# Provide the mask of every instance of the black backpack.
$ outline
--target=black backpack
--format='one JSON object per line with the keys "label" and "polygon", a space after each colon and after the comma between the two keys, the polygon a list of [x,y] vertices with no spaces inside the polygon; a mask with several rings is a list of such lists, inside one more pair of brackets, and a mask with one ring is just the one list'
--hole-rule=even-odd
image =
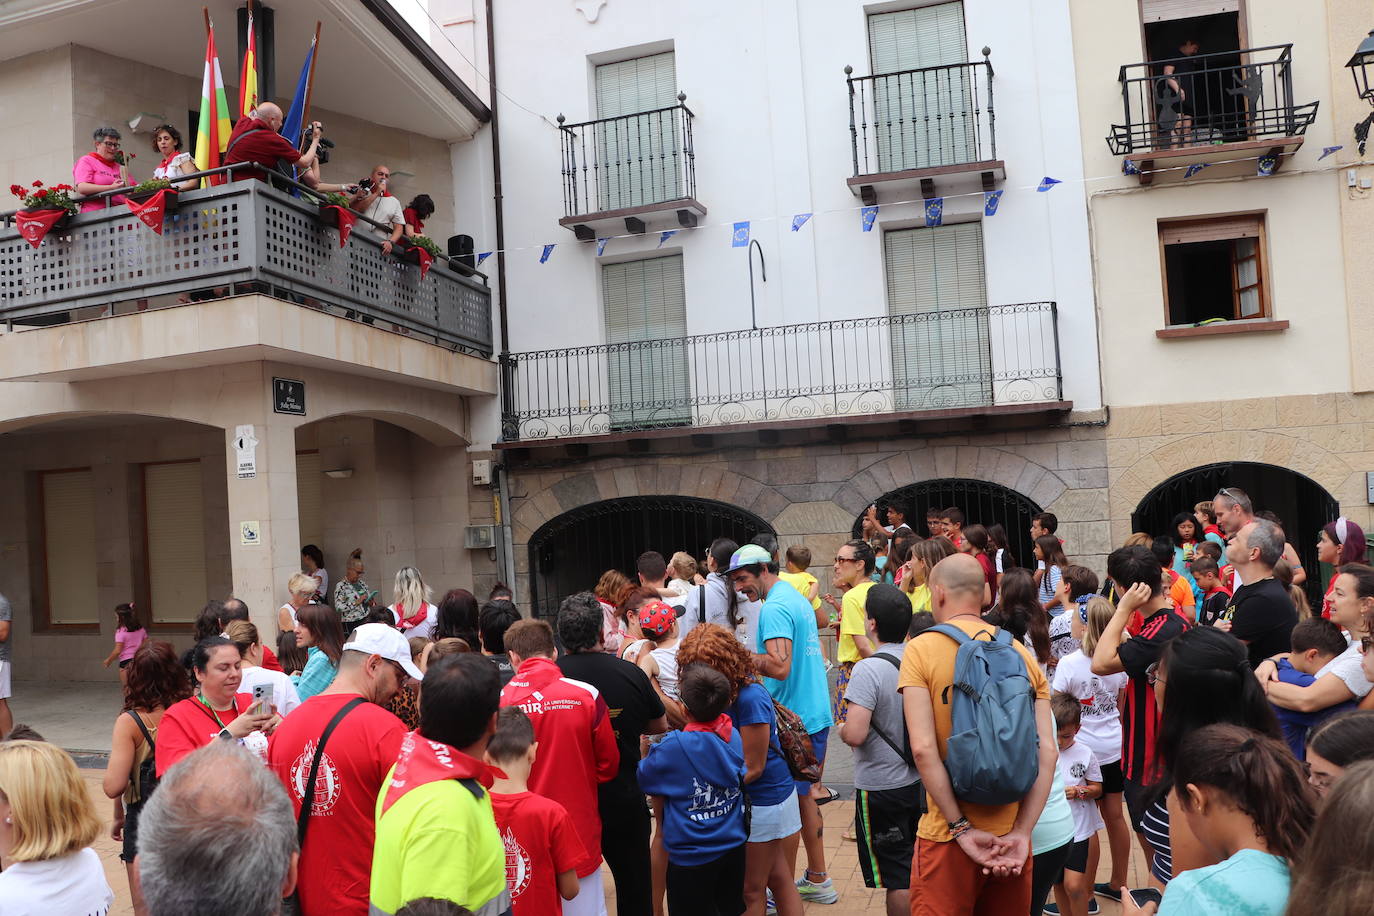
{"label": "black backpack", "polygon": [[139,766],[137,777],[137,784],[140,803],[146,802],[158,784],[158,779],[156,772],[155,751],[156,747],[155,742],[140,716],[132,710],[128,710],[127,714],[135,721],[149,747],[149,752],[147,756]]}

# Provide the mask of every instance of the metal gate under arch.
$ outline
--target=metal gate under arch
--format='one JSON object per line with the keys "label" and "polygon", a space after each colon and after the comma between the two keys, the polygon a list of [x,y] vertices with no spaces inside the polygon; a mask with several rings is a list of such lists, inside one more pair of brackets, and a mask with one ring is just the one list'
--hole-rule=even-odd
{"label": "metal gate under arch", "polygon": [[708,545],[717,537],[728,537],[743,545],[760,533],[776,534],[770,524],[754,514],[731,504],[693,497],[659,495],[616,498],[584,505],[549,520],[534,533],[529,542],[530,600],[536,617],[553,617],[564,597],[593,588],[602,573],[614,567],[636,582],[636,559],[644,551],[655,550],[670,558],[676,551],[686,551],[702,565]]}
{"label": "metal gate under arch", "polygon": [[[1041,511],[1041,507],[1019,492],[993,482],[962,478],[942,478],[915,483],[886,493],[875,501],[881,509],[897,500],[908,507],[907,523],[923,538],[927,532],[925,521],[927,510],[932,507],[941,509],[957,506],[965,515],[967,524],[1001,524],[1008,532],[1010,552],[1019,565],[1028,566],[1032,558],[1032,546],[1029,529],[1032,517]],[[853,523],[852,537],[862,537],[862,513]]]}
{"label": "metal gate under arch", "polygon": [[1175,535],[1170,529],[1173,517],[1180,512],[1192,512],[1195,503],[1210,500],[1225,486],[1237,487],[1250,496],[1256,511],[1271,510],[1283,520],[1287,539],[1293,546],[1309,575],[1304,586],[1311,601],[1319,601],[1324,589],[1324,579],[1330,572],[1321,570],[1316,557],[1316,531],[1339,515],[1339,502],[1320,485],[1306,476],[1283,467],[1253,462],[1220,462],[1197,467],[1173,476],[1156,486],[1141,500],[1132,516],[1132,530],[1155,535]]}

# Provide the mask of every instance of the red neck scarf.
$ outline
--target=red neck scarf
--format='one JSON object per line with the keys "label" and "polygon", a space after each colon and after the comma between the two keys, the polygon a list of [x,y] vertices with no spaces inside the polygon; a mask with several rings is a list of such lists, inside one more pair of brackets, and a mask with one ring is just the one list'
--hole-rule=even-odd
{"label": "red neck scarf", "polygon": [[166,169],[180,153],[174,150],[171,154],[164,158],[161,162],[159,168]]}
{"label": "red neck scarf", "polygon": [[409,791],[433,782],[451,779],[475,779],[485,788],[490,789],[494,780],[494,771],[484,763],[448,745],[426,739],[413,730],[404,737],[382,808],[383,814]]}
{"label": "red neck scarf", "polygon": [[709,723],[689,722],[684,726],[684,732],[710,732],[715,734],[723,740],[728,743],[733,732],[733,724],[731,718],[723,713]]}
{"label": "red neck scarf", "polygon": [[408,618],[405,614],[405,609],[403,604],[399,603],[396,606],[396,614],[400,619],[399,628],[403,630],[412,628],[418,625],[426,619],[427,615],[427,606],[423,601],[418,611],[413,615]]}

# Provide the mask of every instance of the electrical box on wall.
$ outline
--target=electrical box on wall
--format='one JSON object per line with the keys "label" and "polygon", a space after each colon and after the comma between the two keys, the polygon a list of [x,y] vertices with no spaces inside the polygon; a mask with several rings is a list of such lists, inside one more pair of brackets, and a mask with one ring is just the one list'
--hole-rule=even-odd
{"label": "electrical box on wall", "polygon": [[472,461],[472,481],[473,485],[490,485],[492,478],[492,460],[482,459]]}
{"label": "electrical box on wall", "polygon": [[496,543],[496,525],[478,525],[465,527],[465,549],[487,549],[494,548]]}
{"label": "electrical box on wall", "polygon": [[1374,505],[1374,471],[1366,472],[1367,496],[1367,502],[1372,505]]}

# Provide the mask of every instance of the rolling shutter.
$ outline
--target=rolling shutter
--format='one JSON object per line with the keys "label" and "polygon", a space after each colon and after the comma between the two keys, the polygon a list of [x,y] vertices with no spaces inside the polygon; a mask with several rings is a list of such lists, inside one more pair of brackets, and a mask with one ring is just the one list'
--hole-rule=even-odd
{"label": "rolling shutter", "polygon": [[1259,239],[1263,224],[1263,216],[1251,214],[1215,219],[1168,222],[1159,225],[1160,238],[1165,245],[1247,238]]}
{"label": "rolling shutter", "polygon": [[151,615],[153,623],[186,622],[193,621],[207,598],[201,465],[195,462],[145,464],[143,468]]}
{"label": "rolling shutter", "polygon": [[41,475],[48,616],[48,623],[54,625],[99,623],[96,577],[97,557],[95,539],[96,524],[93,477],[90,469],[46,472]]}
{"label": "rolling shutter", "polygon": [[602,272],[607,344],[638,344],[622,348],[610,347],[607,356],[612,428],[679,425],[690,420],[690,383],[686,350],[685,295],[681,254],[672,256],[604,265]]}
{"label": "rolling shutter", "polygon": [[1142,0],[1142,22],[1147,23],[1161,22],[1212,15],[1222,13],[1235,13],[1239,11],[1240,0]]}
{"label": "rolling shutter", "polygon": [[303,452],[296,455],[296,476],[299,530],[301,545],[312,544],[319,546],[323,536],[322,503],[322,466],[319,452]]}
{"label": "rolling shutter", "polygon": [[658,111],[678,104],[674,52],[663,53],[597,66],[594,73],[597,119],[617,119],[595,125],[595,146],[599,160],[596,175],[599,211],[632,207],[681,198],[680,130],[677,113]]}
{"label": "rolling shutter", "polygon": [[966,222],[939,227],[892,231],[884,235],[888,307],[892,322],[890,334],[894,372],[894,402],[899,410],[921,410],[982,404],[991,402],[990,359],[982,231],[980,222]]}

